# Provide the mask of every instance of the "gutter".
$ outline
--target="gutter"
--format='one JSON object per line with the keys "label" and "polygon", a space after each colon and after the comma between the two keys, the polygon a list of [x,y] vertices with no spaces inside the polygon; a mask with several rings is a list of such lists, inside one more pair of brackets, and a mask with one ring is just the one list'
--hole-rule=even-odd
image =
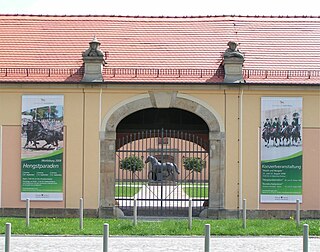
{"label": "gutter", "polygon": [[312,86],[310,87],[316,86],[320,86],[320,82],[314,83],[305,83],[301,82],[297,83],[282,83],[256,82],[248,83],[250,82],[242,83],[235,83],[213,82],[190,82],[156,81],[115,81],[93,82],[74,82],[40,81],[1,81],[0,79],[0,84],[33,84],[37,85],[40,84],[58,84],[62,85],[65,84],[87,86],[85,85],[90,85],[94,87],[101,85],[106,85],[110,84],[115,85],[128,85],[132,84],[145,85],[202,85],[211,86],[209,85],[216,86],[229,86],[233,87],[242,86],[299,86]]}

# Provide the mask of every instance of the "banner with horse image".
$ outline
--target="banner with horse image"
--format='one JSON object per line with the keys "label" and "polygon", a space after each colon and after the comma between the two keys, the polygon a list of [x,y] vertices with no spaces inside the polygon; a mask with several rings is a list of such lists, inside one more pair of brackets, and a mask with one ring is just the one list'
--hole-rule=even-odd
{"label": "banner with horse image", "polygon": [[302,97],[261,97],[261,180],[260,203],[295,203],[297,199],[302,203],[302,113]]}
{"label": "banner with horse image", "polygon": [[22,110],[21,156],[21,200],[27,199],[41,201],[63,201],[63,137],[64,95],[22,95]]}

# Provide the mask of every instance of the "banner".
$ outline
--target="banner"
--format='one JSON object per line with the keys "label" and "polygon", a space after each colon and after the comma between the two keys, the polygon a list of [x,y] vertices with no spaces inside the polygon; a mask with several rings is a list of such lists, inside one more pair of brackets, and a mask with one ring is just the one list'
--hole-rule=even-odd
{"label": "banner", "polygon": [[21,201],[26,199],[44,201],[63,201],[63,119],[64,99],[63,95],[22,95],[22,109],[21,158]]}
{"label": "banner", "polygon": [[261,180],[260,203],[294,203],[298,200],[302,201],[302,97],[261,97]]}

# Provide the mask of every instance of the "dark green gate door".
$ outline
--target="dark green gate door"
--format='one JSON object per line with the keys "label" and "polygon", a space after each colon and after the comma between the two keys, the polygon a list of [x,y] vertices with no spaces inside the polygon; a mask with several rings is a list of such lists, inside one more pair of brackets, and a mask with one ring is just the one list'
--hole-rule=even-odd
{"label": "dark green gate door", "polygon": [[138,215],[143,216],[188,216],[189,199],[192,199],[193,216],[198,216],[201,211],[207,206],[208,201],[209,183],[209,159],[208,144],[203,135],[196,135],[185,132],[160,129],[162,130],[150,130],[119,136],[117,140],[116,162],[117,162],[115,173],[116,177],[115,192],[115,199],[121,210],[128,216],[133,214],[134,197],[137,199]]}

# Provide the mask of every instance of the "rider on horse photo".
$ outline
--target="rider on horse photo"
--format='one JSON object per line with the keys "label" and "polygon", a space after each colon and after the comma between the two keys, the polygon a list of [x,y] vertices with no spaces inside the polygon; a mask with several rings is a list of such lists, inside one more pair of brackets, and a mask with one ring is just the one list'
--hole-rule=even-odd
{"label": "rider on horse photo", "polygon": [[264,124],[264,128],[266,128],[271,127],[271,123],[269,119],[270,118],[266,118],[266,122]]}
{"label": "rider on horse photo", "polygon": [[288,120],[287,115],[285,115],[283,120],[282,123],[282,131],[280,132],[284,133],[282,132],[286,129],[285,128],[289,126],[289,124]]}
{"label": "rider on horse photo", "polygon": [[300,114],[298,112],[294,112],[296,113],[293,113],[293,119],[291,124],[292,128],[291,135],[292,133],[293,144],[298,145],[299,142],[301,142],[301,131]]}
{"label": "rider on horse photo", "polygon": [[282,126],[281,125],[277,117],[275,117],[273,122],[272,125],[273,129],[278,129]]}
{"label": "rider on horse photo", "polygon": [[263,125],[262,134],[262,138],[265,142],[265,147],[269,147],[269,141],[272,140],[274,146],[278,147],[279,146],[290,146],[297,145],[301,140],[301,130],[300,115],[297,111],[292,114],[292,121],[290,125],[287,114],[284,115],[281,123],[280,119],[281,115],[273,117],[272,123],[268,117]]}
{"label": "rider on horse photo", "polygon": [[300,116],[299,113],[295,112],[294,114],[293,112],[293,118],[292,123],[291,123],[293,127],[299,127],[300,126],[299,119],[300,119],[299,116]]}

